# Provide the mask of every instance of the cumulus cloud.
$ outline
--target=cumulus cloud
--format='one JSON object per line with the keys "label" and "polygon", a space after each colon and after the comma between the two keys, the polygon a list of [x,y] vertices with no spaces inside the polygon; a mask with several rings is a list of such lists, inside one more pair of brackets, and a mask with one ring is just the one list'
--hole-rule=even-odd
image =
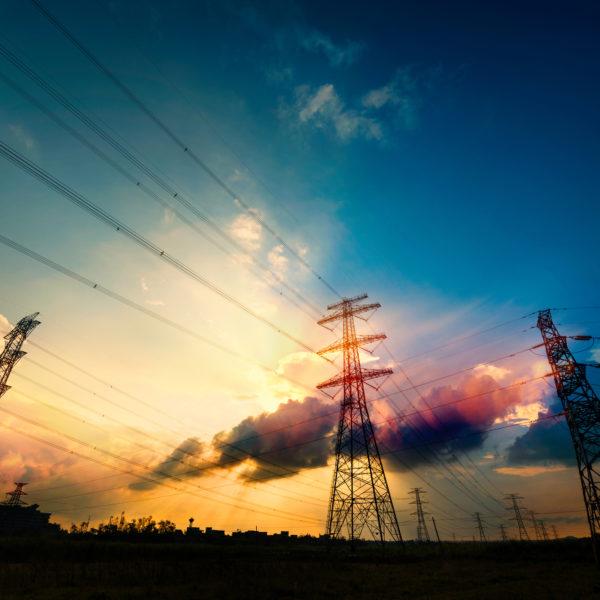
{"label": "cumulus cloud", "polygon": [[254,251],[259,250],[262,244],[262,225],[248,214],[239,214],[234,220],[229,227],[230,234],[244,246],[247,250]]}
{"label": "cumulus cloud", "polygon": [[289,261],[288,257],[284,253],[284,247],[280,244],[272,248],[268,253],[267,258],[274,272],[281,276],[286,272],[288,267]]}
{"label": "cumulus cloud", "polygon": [[290,103],[281,102],[279,113],[280,117],[298,127],[306,128],[309,126],[332,133],[339,141],[346,142],[356,139],[374,140],[380,142],[388,139],[392,132],[414,130],[418,125],[423,106],[440,80],[440,69],[418,70],[413,67],[405,67],[397,70],[387,83],[367,91],[356,100],[345,101],[332,83],[326,83],[316,88],[309,85],[300,85],[295,88],[295,99]]}
{"label": "cumulus cloud", "polygon": [[[481,447],[486,437],[486,432],[497,420],[506,418],[512,415],[518,407],[525,403],[537,401],[535,398],[524,396],[519,386],[512,388],[485,393],[498,387],[498,382],[488,374],[475,374],[466,377],[456,386],[445,386],[433,388],[416,407],[423,412],[418,416],[411,416],[406,420],[396,420],[378,427],[377,435],[381,443],[391,450],[405,450],[398,455],[403,462],[412,466],[421,463],[427,455],[419,447],[433,442],[437,451],[447,454],[449,459],[456,450],[467,450]],[[434,411],[427,410],[428,406],[438,408]]]}
{"label": "cumulus cloud", "polygon": [[301,40],[302,47],[308,51],[313,52],[319,52],[325,55],[331,65],[335,67],[347,66],[355,62],[363,51],[365,47],[363,43],[354,41],[348,41],[342,44],[335,44],[330,37],[318,31],[314,30],[304,34]]}
{"label": "cumulus cloud", "polygon": [[[244,468],[240,475],[244,478],[248,478],[265,480],[293,475],[296,470],[325,466],[332,451],[332,432],[337,420],[337,413],[335,404],[312,397],[308,397],[301,401],[290,400],[280,405],[274,412],[246,418],[229,431],[218,434],[213,438],[213,446],[220,451],[219,461],[222,465],[228,466],[236,462],[244,462]],[[256,457],[249,460],[248,453]]]}
{"label": "cumulus cloud", "polygon": [[[528,430],[524,435],[517,437],[513,444],[507,449],[507,464],[514,466],[531,466],[540,465],[548,467],[559,465],[570,466],[576,464],[569,430],[564,418],[544,419],[531,424]],[[559,402],[555,400],[546,411],[541,411],[538,416],[543,417],[561,412],[562,408]]]}
{"label": "cumulus cloud", "polygon": [[375,118],[367,116],[358,110],[347,108],[331,83],[326,83],[315,90],[307,86],[299,86],[296,90],[296,99],[294,107],[294,112],[300,125],[311,124],[317,128],[332,132],[338,140],[346,142],[356,138],[361,138],[371,140],[381,140],[383,136],[382,126]]}
{"label": "cumulus cloud", "polygon": [[[296,470],[325,466],[332,451],[332,432],[338,419],[336,405],[313,397],[308,397],[303,400],[289,400],[281,404],[272,412],[266,412],[246,418],[229,430],[216,434],[209,444],[204,444],[195,438],[188,438],[152,470],[153,479],[163,479],[168,476],[187,478],[205,476],[215,469],[236,469],[241,480],[260,481],[291,476]],[[130,485],[131,489],[145,490],[156,486],[151,482],[139,482]]]}
{"label": "cumulus cloud", "polygon": [[[154,466],[151,473],[147,476],[155,480],[162,480],[172,477],[188,478],[201,473],[200,469],[206,466],[200,459],[205,449],[205,445],[196,438],[188,438],[181,443],[162,461],[158,464]],[[130,489],[139,490],[146,490],[154,487],[158,484],[148,481],[140,480],[129,485]]]}

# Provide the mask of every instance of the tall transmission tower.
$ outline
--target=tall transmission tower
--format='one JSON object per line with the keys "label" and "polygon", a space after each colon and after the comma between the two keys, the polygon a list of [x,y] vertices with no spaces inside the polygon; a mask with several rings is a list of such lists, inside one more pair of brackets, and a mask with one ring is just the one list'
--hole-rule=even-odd
{"label": "tall transmission tower", "polygon": [[4,349],[0,355],[0,397],[11,387],[6,384],[15,364],[27,353],[21,349],[25,340],[32,330],[40,324],[36,319],[39,313],[35,313],[21,319],[17,324],[4,338],[6,340]]}
{"label": "tall transmission tower", "polygon": [[8,498],[4,503],[6,505],[15,507],[16,506],[20,506],[26,504],[21,498],[25,495],[27,495],[27,493],[23,491],[23,487],[28,484],[24,482],[15,482],[16,489],[11,492],[5,493]]}
{"label": "tall transmission tower", "polygon": [[534,510],[530,510],[529,513],[530,521],[531,519],[534,529],[536,538],[539,542],[542,538],[541,533],[541,530],[539,526],[539,522],[536,517]]}
{"label": "tall transmission tower", "polygon": [[475,517],[479,535],[480,542],[487,542],[487,537],[486,539],[485,531],[481,517],[480,513],[476,512],[474,515]]}
{"label": "tall transmission tower", "polygon": [[519,534],[519,539],[522,541],[530,539],[526,528],[524,524],[522,515],[521,513],[522,507],[519,506],[519,501],[523,498],[515,494],[511,494],[505,497],[505,499],[511,501],[511,506],[506,509],[509,510],[513,510],[515,515],[516,516],[512,519],[516,521]]}
{"label": "tall transmission tower", "polygon": [[598,536],[600,532],[600,473],[597,462],[600,457],[600,400],[587,379],[586,372],[586,365],[578,363],[569,349],[566,337],[559,334],[549,309],[538,312],[537,326],[540,330],[555,383],[558,396],[562,405],[570,432],[575,452],[590,531],[594,555],[598,562]]}
{"label": "tall transmission tower", "polygon": [[415,500],[410,502],[411,504],[415,504],[416,508],[415,512],[410,514],[417,516],[417,542],[430,542],[430,536],[427,527],[425,517],[425,512],[423,508],[424,502],[420,496],[426,492],[422,489],[417,487],[412,489],[409,493],[415,495]]}
{"label": "tall transmission tower", "polygon": [[368,295],[362,295],[345,299],[326,308],[332,313],[317,322],[322,326],[342,320],[343,338],[321,350],[319,354],[343,351],[343,369],[341,373],[319,384],[318,389],[341,387],[343,393],[337,432],[335,466],[327,519],[327,534],[333,538],[340,538],[345,531],[349,540],[360,539],[366,529],[374,539],[383,542],[387,540],[402,542],[402,538],[365,398],[365,381],[392,374],[392,369],[366,369],[361,366],[359,349],[367,344],[385,339],[385,334],[356,335],[354,317],[373,311],[380,307],[379,303],[360,304]]}
{"label": "tall transmission tower", "polygon": [[508,538],[504,524],[500,524],[499,526],[501,535],[501,539],[503,542],[507,542],[508,540]]}
{"label": "tall transmission tower", "polygon": [[545,524],[544,520],[539,520],[538,523],[541,535],[541,539],[544,541],[549,541],[549,538]]}
{"label": "tall transmission tower", "polygon": [[551,526],[553,534],[555,540],[558,540],[559,538],[556,526],[554,525]]}

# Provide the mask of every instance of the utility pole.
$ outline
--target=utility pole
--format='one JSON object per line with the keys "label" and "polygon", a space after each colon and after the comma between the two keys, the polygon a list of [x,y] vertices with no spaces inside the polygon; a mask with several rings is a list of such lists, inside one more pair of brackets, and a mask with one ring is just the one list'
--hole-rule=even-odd
{"label": "utility pole", "polygon": [[553,533],[554,539],[557,540],[559,539],[558,533],[555,525],[553,525],[551,526]]}
{"label": "utility pole", "polygon": [[536,518],[534,510],[530,510],[529,513],[530,520],[531,520],[533,525],[536,537],[536,538],[539,542],[542,538],[540,529],[538,525],[538,522]]}
{"label": "utility pole", "polygon": [[538,523],[543,541],[549,541],[549,537],[543,520],[539,520]]}
{"label": "utility pole", "polygon": [[366,345],[386,338],[385,334],[356,335],[354,316],[372,312],[380,307],[379,303],[359,304],[368,297],[364,294],[353,298],[347,298],[326,308],[332,313],[317,322],[322,326],[342,320],[343,338],[321,350],[319,354],[342,351],[343,360],[343,372],[319,384],[318,389],[341,387],[343,391],[337,433],[335,466],[327,519],[327,534],[333,538],[340,538],[345,530],[350,541],[358,540],[366,529],[375,540],[403,542],[400,530],[367,406],[364,387],[366,381],[394,373],[391,369],[366,369],[361,366],[359,349]]}
{"label": "utility pole", "polygon": [[500,524],[499,526],[501,535],[501,538],[502,542],[507,542],[508,540],[508,539],[504,524]]}
{"label": "utility pole", "polygon": [[0,397],[11,387],[6,384],[15,364],[27,353],[21,349],[25,340],[34,328],[41,324],[36,319],[39,313],[35,313],[21,319],[17,324],[4,338],[6,340],[4,348],[0,356]]}
{"label": "utility pole", "polygon": [[[562,405],[573,442],[595,559],[598,563],[598,536],[600,532],[600,475],[597,462],[600,455],[600,400],[587,379],[586,372],[586,365],[578,363],[569,349],[566,337],[559,334],[549,309],[538,312],[537,326],[540,330],[555,383],[557,393]],[[573,336],[577,339],[590,339],[590,336]]]}
{"label": "utility pole", "polygon": [[479,535],[480,542],[487,542],[487,541],[483,524],[480,513],[476,512],[474,516],[475,516],[477,526]]}
{"label": "utility pole", "polygon": [[24,482],[15,482],[16,487],[14,491],[6,493],[6,495],[8,498],[4,503],[5,505],[13,507],[21,506],[27,504],[21,499],[23,495],[27,495],[27,493],[23,491],[23,487],[28,484]]}
{"label": "utility pole", "polygon": [[410,502],[410,504],[415,504],[416,508],[415,512],[410,514],[417,516],[417,542],[430,542],[430,536],[427,527],[425,517],[425,511],[423,510],[423,506],[426,502],[422,500],[421,495],[425,493],[424,489],[416,487],[412,489],[408,494],[414,494],[415,500]]}
{"label": "utility pole", "polygon": [[530,539],[526,528],[524,524],[521,512],[521,508],[518,503],[518,501],[524,499],[516,494],[511,494],[507,496],[506,495],[505,499],[511,501],[511,506],[506,509],[509,510],[514,510],[515,517],[511,520],[515,520],[518,528],[519,535],[519,539],[522,541]]}

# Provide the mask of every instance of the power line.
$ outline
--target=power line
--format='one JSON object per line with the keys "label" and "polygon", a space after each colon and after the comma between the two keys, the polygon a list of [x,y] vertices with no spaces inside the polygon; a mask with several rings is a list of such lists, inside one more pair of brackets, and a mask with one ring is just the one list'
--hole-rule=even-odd
{"label": "power line", "polygon": [[[184,484],[185,482],[182,478],[176,475],[159,471],[145,464],[124,457],[79,439],[63,432],[59,432],[34,420],[14,412],[2,406],[0,410],[5,413],[37,427],[100,453],[120,462],[123,462],[141,470],[149,472],[155,477],[142,476],[137,473],[129,471],[128,473],[143,480],[167,487],[171,487],[175,489],[180,489],[164,481],[166,480],[174,480]],[[227,495],[188,482],[188,484],[204,492],[210,493],[230,499]],[[231,505],[240,508],[239,505],[235,505],[223,500],[217,500],[201,494],[199,497],[209,500]],[[297,517],[298,515],[279,509],[270,509],[276,512],[289,516]],[[105,466],[114,467],[111,464],[99,462]],[[80,457],[88,459],[91,458],[84,455],[79,454]],[[189,493],[189,490],[179,490],[185,493]],[[64,449],[72,454],[73,450]],[[251,502],[247,501],[247,504],[256,504]],[[192,491],[193,495],[199,495]],[[157,480],[156,476],[162,478]]]}
{"label": "power line", "polygon": [[5,158],[26,172],[63,196],[74,204],[111,228],[123,234],[143,249],[159,258],[180,272],[203,286],[273,330],[311,353],[316,353],[311,347],[268,319],[260,315],[236,298],[221,289],[175,257],[170,255],[153,242],[117,219],[107,212],[64,184],[4,143],[0,141],[0,154]]}
{"label": "power line", "polygon": [[188,328],[172,320],[167,318],[152,310],[131,300],[76,272],[0,234],[0,243],[72,279],[122,304],[195,339],[235,358],[258,367],[307,390],[314,388],[278,373],[275,369],[243,355]]}
{"label": "power line", "polygon": [[201,168],[208,177],[229,195],[234,201],[243,207],[248,215],[268,231],[292,255],[335,295],[341,297],[336,289],[308,263],[305,258],[294,249],[262,218],[246,203],[242,197],[231,189],[194,151],[191,147],[187,144],[163,121],[127,86],[85,46],[53,15],[37,0],[31,0],[33,4],[44,17],[53,25],[99,70],[106,76],[152,121],[186,154],[192,159],[195,164]]}
{"label": "power line", "polygon": [[[287,283],[281,276],[271,269],[259,258],[248,254],[241,244],[203,213],[181,193],[174,191],[156,175],[151,178],[160,183],[160,187],[168,193],[170,197],[183,205],[246,258],[246,261],[237,261],[242,267],[263,279],[269,286],[312,319],[320,314],[319,308]],[[227,255],[233,257],[232,252],[215,240],[169,203],[165,201],[144,183],[140,181],[77,131],[4,74],[0,73],[0,78],[7,84],[105,162],[136,187],[161,206],[171,211],[183,223]],[[53,97],[69,110],[85,124],[89,126],[94,121],[85,114],[85,119],[81,119],[82,112],[78,110],[74,111],[74,105],[54,89],[29,67],[9,51],[0,45],[0,52],[18,68],[32,79]],[[143,164],[98,126],[95,122],[93,130],[123,155],[147,174],[151,173],[150,169]],[[310,308],[312,312],[276,288],[270,278],[274,279],[281,285],[296,296],[304,304]],[[256,264],[267,274],[267,278],[258,274],[253,268]]]}

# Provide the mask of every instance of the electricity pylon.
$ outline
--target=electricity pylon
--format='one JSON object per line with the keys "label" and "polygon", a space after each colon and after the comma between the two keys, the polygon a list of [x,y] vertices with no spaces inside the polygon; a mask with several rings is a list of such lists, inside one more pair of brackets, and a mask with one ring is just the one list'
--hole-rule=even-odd
{"label": "electricity pylon", "polygon": [[480,542],[487,542],[487,538],[486,537],[484,528],[480,513],[476,512],[474,515],[475,517],[479,535]]}
{"label": "electricity pylon", "polygon": [[554,525],[551,526],[553,533],[554,539],[556,540],[560,539],[559,538],[556,526]]}
{"label": "electricity pylon", "polygon": [[578,363],[569,349],[566,337],[559,334],[549,309],[538,312],[537,326],[540,330],[555,383],[557,393],[562,405],[573,443],[579,473],[595,559],[598,561],[598,536],[600,532],[600,472],[598,468],[598,460],[600,456],[600,400],[587,379],[586,372],[586,365]]}
{"label": "electricity pylon", "polygon": [[3,503],[6,505],[15,507],[16,506],[20,506],[26,504],[21,498],[23,495],[27,495],[27,493],[23,491],[23,487],[28,484],[24,482],[15,482],[16,487],[14,491],[6,493],[6,496],[9,498]]}
{"label": "electricity pylon", "polygon": [[341,387],[343,391],[337,433],[335,466],[327,519],[327,534],[333,538],[342,537],[344,530],[349,540],[360,539],[366,529],[374,539],[382,542],[389,540],[401,542],[402,538],[365,398],[365,381],[392,374],[392,369],[366,369],[361,366],[359,349],[367,344],[387,338],[384,334],[356,335],[354,317],[380,308],[380,303],[359,304],[368,296],[364,294],[353,298],[346,298],[327,307],[332,313],[317,322],[322,326],[341,320],[343,331],[342,339],[321,350],[319,354],[343,351],[343,369],[341,373],[319,384],[318,389]]}
{"label": "electricity pylon", "polygon": [[503,542],[507,542],[508,540],[508,539],[504,524],[500,524],[499,526],[501,535],[501,539]]}
{"label": "electricity pylon", "polygon": [[539,542],[542,539],[541,532],[538,522],[537,518],[536,520],[535,512],[531,510],[529,512],[530,521],[531,519],[534,529],[536,538]]}
{"label": "electricity pylon", "polygon": [[509,510],[514,510],[515,517],[511,520],[515,520],[516,522],[519,534],[519,539],[522,541],[530,539],[526,528],[524,524],[521,512],[522,507],[519,506],[518,501],[523,498],[515,494],[511,494],[507,496],[506,495],[505,499],[511,501],[511,506],[506,509]]}
{"label": "electricity pylon", "polygon": [[549,537],[546,529],[545,522],[542,520],[538,520],[538,525],[540,529],[541,536],[543,541],[549,541]]}
{"label": "electricity pylon", "polygon": [[0,398],[10,387],[7,383],[8,379],[13,368],[20,358],[21,358],[27,353],[21,349],[24,342],[31,331],[41,323],[35,319],[40,313],[35,313],[21,319],[17,324],[4,338],[6,340],[4,349],[0,355]]}
{"label": "electricity pylon", "polygon": [[412,489],[409,493],[415,495],[415,500],[410,502],[410,504],[415,504],[416,508],[415,512],[410,515],[417,515],[417,542],[430,542],[430,536],[427,527],[425,517],[426,513],[423,508],[424,502],[420,496],[426,492],[422,489],[417,487]]}

